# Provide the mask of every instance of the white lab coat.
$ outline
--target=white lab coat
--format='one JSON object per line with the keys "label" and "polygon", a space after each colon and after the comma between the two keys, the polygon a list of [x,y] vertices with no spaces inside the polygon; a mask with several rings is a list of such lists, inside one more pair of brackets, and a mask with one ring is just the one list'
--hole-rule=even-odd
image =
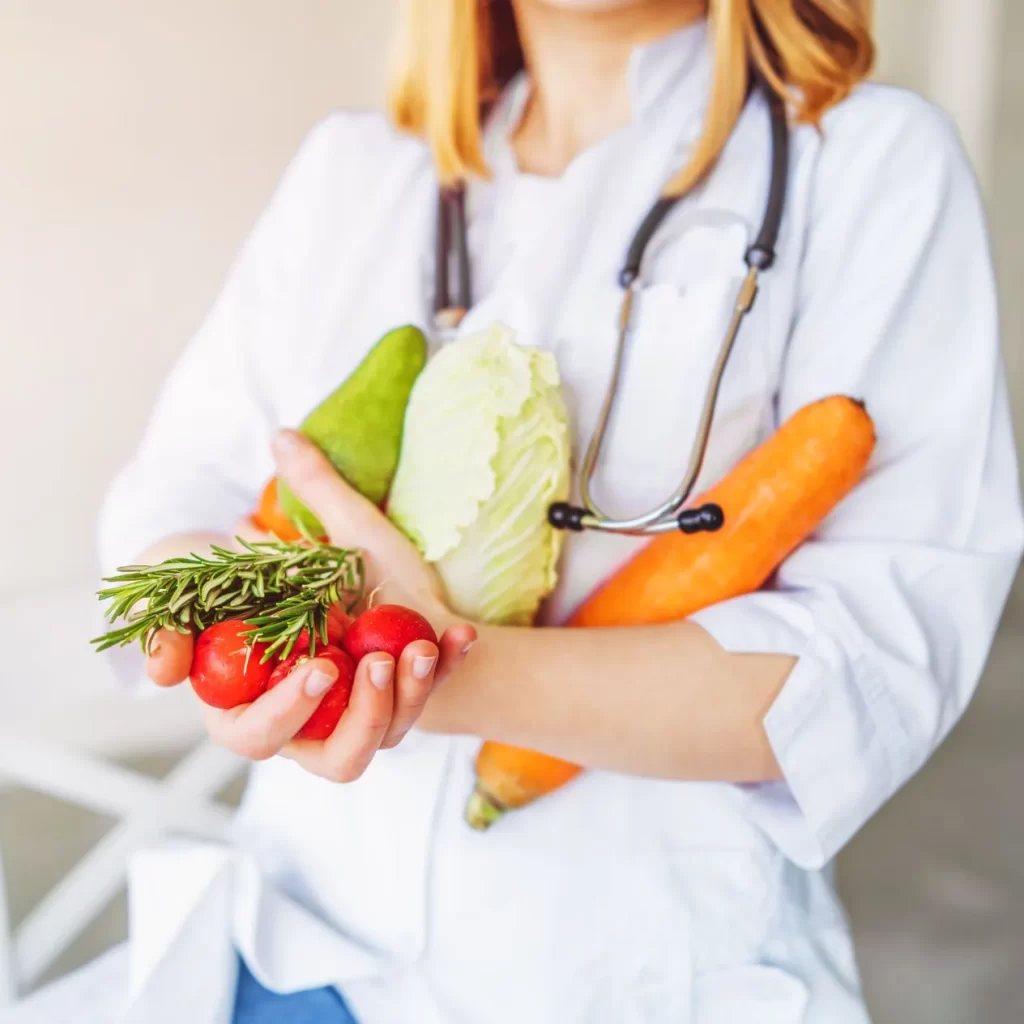
{"label": "white lab coat", "polygon": [[[865,1021],[850,939],[827,865],[854,833],[922,765],[961,715],[975,688],[1022,549],[1022,524],[986,229],[975,183],[954,129],[943,114],[908,92],[866,85],[827,116],[822,129],[795,127],[787,206],[777,260],[741,333],[724,383],[702,487],[804,404],[837,391],[864,398],[879,435],[869,476],[780,571],[771,589],[712,608],[694,618],[729,650],[796,654],[798,665],[764,720],[786,782],[744,786],[653,781],[594,771],[480,836],[461,821],[478,740],[413,734],[398,750],[382,753],[356,785],[332,785],[281,759],[256,765],[239,820],[238,849],[167,847],[137,860],[132,880],[132,989],[124,1021],[227,1021],[235,943],[264,984],[283,991],[336,983],[363,1024],[848,1024]],[[167,533],[229,528],[272,472],[268,442],[276,427],[295,423],[352,369],[382,332],[405,321],[429,325],[436,184],[428,151],[372,114],[336,113],[312,130],[240,256],[213,311],[169,379],[136,456],[114,484],[102,518],[102,557],[110,568]],[[510,87],[487,135],[494,180],[472,186],[469,203],[477,301],[462,330],[505,321],[524,342],[553,350],[564,378],[577,438],[589,437],[608,376],[620,293],[615,279],[630,238],[662,184],[683,164],[701,128],[711,60],[701,25],[636,52],[631,68],[634,123],[579,156],[557,181],[518,174],[506,140],[528,84]],[[673,213],[652,244],[616,416],[596,485],[600,502],[615,511],[645,510],[675,488],[689,453],[699,405],[765,201],[770,163],[767,107],[753,98],[709,183]],[[571,539],[548,618],[557,623],[642,541],[589,534]]]}

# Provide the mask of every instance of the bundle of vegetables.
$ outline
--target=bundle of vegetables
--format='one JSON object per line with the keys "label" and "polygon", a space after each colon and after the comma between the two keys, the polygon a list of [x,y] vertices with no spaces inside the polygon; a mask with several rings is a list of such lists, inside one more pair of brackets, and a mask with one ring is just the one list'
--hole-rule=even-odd
{"label": "bundle of vegetables", "polygon": [[[385,651],[396,657],[416,638],[438,642],[430,623],[409,609],[389,605],[370,609],[353,622],[349,614],[362,599],[363,569],[359,552],[323,543],[324,527],[285,485],[274,478],[267,485],[250,520],[278,541],[241,544],[240,552],[216,547],[209,556],[192,555],[149,566],[130,566],[120,570],[100,593],[112,623],[121,622],[94,642],[100,650],[139,641],[146,652],[160,629],[196,634],[190,680],[199,698],[212,706],[229,709],[252,701],[284,679],[303,659],[314,656],[332,661],[338,669],[338,679],[299,734],[299,738],[324,739],[332,732],[348,704],[357,661],[370,652]],[[383,336],[353,373],[308,416],[299,429],[322,449],[337,471],[358,491],[380,505],[386,497],[397,465],[406,407],[412,385],[426,362],[426,338],[416,327],[402,327]]]}
{"label": "bundle of vegetables", "polygon": [[304,659],[315,657],[333,662],[339,676],[297,736],[303,739],[323,740],[330,736],[348,705],[358,660],[380,650],[398,658],[407,645],[417,639],[438,640],[428,621],[412,609],[384,604],[367,610],[353,620],[349,614],[362,598],[362,565],[359,553],[322,544],[244,543],[240,552],[215,547],[209,557],[194,555],[149,566],[128,566],[111,578],[99,597],[110,602],[109,617],[124,623],[94,641],[99,650],[139,642],[147,653],[159,629],[196,634],[189,680],[198,697],[209,706],[228,709],[249,703],[285,679]]}
{"label": "bundle of vegetables", "polygon": [[[583,627],[607,627],[662,623],[685,619],[699,610],[759,589],[791,552],[803,542],[862,478],[875,444],[874,427],[862,403],[838,394],[799,409],[773,436],[739,462],[725,478],[695,503],[717,503],[725,513],[725,524],[719,532],[688,536],[676,531],[654,538],[579,607],[569,625]],[[570,782],[583,769],[554,757],[500,743],[485,742],[476,758],[476,786],[466,809],[466,819],[474,828],[485,829],[509,810],[524,806]]]}
{"label": "bundle of vegetables", "polygon": [[[515,343],[511,331],[497,326],[449,344],[426,364],[426,338],[414,327],[401,328],[384,337],[354,372],[300,427],[356,489],[380,505],[437,568],[454,610],[476,621],[528,626],[555,585],[562,534],[548,524],[548,506],[570,496],[569,423],[553,356]],[[338,680],[300,736],[320,739],[330,734],[347,704],[356,659],[376,649],[396,656],[413,639],[437,639],[428,623],[409,610],[386,605],[349,619],[363,594],[360,553],[323,543],[323,526],[280,481],[271,480],[251,518],[279,540],[122,570],[100,594],[121,624],[95,642],[102,648],[139,641],[147,648],[159,628],[197,633],[191,681],[202,700],[223,708],[249,702],[281,679],[305,656],[328,656],[339,668]],[[874,429],[862,403],[834,395],[802,409],[699,501],[722,506],[726,524],[718,533],[660,535],[592,595],[573,616],[570,626],[615,626],[680,620],[704,607],[757,589],[859,481],[874,445]],[[477,784],[466,811],[469,823],[478,829],[572,780],[581,768],[546,755],[487,741],[477,758]]]}

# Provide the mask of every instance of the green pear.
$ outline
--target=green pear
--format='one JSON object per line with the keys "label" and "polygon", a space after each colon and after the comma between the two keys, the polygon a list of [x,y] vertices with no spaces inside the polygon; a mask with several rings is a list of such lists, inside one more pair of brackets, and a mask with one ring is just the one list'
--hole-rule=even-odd
{"label": "green pear", "polygon": [[[383,336],[346,380],[306,417],[298,430],[319,447],[342,477],[365,497],[379,506],[387,496],[399,459],[405,412],[413,385],[427,361],[427,338],[416,326],[402,326]],[[279,481],[279,501],[282,509],[300,529],[315,537],[323,537],[326,532],[318,519],[283,482]]]}

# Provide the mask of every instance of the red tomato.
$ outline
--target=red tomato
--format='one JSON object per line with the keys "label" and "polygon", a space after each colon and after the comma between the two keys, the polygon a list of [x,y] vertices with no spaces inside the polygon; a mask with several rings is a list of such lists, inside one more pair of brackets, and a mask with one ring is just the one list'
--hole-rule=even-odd
{"label": "red tomato", "polygon": [[[352,659],[342,650],[332,645],[317,648],[315,658],[332,662],[338,668],[338,678],[323,697],[311,716],[295,736],[299,739],[325,740],[332,734],[348,705],[354,681],[356,666]],[[279,684],[304,661],[310,660],[307,653],[294,651],[288,658],[278,663],[271,674],[267,686],[268,690]]]}
{"label": "red tomato", "polygon": [[434,644],[438,642],[436,633],[426,618],[409,608],[397,605],[380,605],[364,612],[356,618],[344,635],[344,648],[357,663],[370,653],[385,652],[397,660],[406,646],[417,640],[427,640]]}
{"label": "red tomato", "polygon": [[190,681],[195,692],[204,703],[222,709],[230,709],[256,700],[264,691],[274,666],[272,662],[260,664],[267,645],[257,644],[249,646],[240,634],[253,629],[240,620],[225,620],[202,631],[196,639],[190,673]]}

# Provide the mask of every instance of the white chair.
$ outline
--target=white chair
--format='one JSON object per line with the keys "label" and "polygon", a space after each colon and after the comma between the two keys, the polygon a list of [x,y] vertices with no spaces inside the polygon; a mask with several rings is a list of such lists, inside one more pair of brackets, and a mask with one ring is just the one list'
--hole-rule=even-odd
{"label": "white chair", "polygon": [[[12,933],[6,907],[2,855],[0,850],[0,1007],[15,1005],[92,921],[124,883],[128,859],[137,848],[170,833],[225,839],[233,812],[214,796],[245,769],[243,761],[203,740],[195,696],[185,687],[132,699],[117,683],[108,660],[96,654],[87,641],[103,627],[92,587],[81,585],[0,604],[0,645],[8,653],[0,674],[0,786],[18,785],[116,819],[117,824],[54,886]],[[163,780],[127,769],[111,758],[153,751],[181,753],[186,752]]]}

